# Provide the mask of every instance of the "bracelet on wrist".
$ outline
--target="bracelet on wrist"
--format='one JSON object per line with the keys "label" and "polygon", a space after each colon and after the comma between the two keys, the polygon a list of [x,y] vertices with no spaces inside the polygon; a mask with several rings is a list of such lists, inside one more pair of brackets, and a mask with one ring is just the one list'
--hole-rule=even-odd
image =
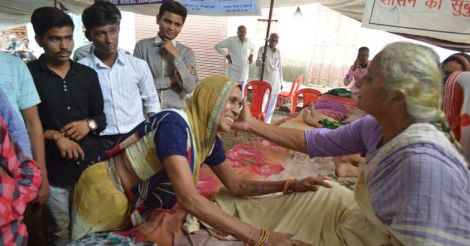
{"label": "bracelet on wrist", "polygon": [[261,231],[261,235],[258,241],[255,245],[256,246],[264,246],[269,238],[270,233],[269,232],[268,230],[262,229]]}

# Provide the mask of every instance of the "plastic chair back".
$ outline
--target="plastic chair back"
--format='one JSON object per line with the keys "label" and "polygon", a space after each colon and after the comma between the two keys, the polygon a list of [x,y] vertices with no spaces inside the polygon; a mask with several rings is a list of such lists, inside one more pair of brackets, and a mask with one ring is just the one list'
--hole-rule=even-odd
{"label": "plastic chair back", "polygon": [[[260,120],[264,121],[264,117],[267,111],[272,90],[271,86],[268,82],[258,80],[254,81],[251,81],[246,84],[245,89],[244,95],[247,95],[248,89],[251,89],[252,91],[250,110],[251,114],[256,118]],[[263,108],[263,100],[266,93],[268,97],[267,102],[264,109]]]}
{"label": "plastic chair back", "polygon": [[298,75],[293,81],[292,84],[288,97],[291,98],[293,98],[295,94],[299,89],[301,84],[302,84],[303,80],[303,76],[302,75]]}
{"label": "plastic chair back", "polygon": [[291,113],[291,114],[296,111],[295,110],[293,103],[295,95],[295,94],[299,89],[303,81],[303,76],[301,75],[299,75],[293,80],[292,85],[290,90],[288,94],[286,91],[281,91],[278,96],[279,104],[280,105],[282,106],[284,102],[285,99],[289,99],[291,102],[291,109],[290,107]]}
{"label": "plastic chair back", "polygon": [[298,90],[295,95],[292,103],[293,109],[291,113],[292,116],[296,115],[295,114],[295,110],[297,107],[299,99],[299,96],[302,95],[303,97],[303,105],[314,102],[318,99],[317,98],[321,96],[321,92],[317,90],[310,88],[304,88],[299,90]]}

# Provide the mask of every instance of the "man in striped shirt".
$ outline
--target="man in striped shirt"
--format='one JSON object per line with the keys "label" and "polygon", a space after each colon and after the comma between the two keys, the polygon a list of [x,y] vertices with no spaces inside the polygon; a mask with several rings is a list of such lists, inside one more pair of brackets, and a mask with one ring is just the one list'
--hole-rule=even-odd
{"label": "man in striped shirt", "polygon": [[118,18],[116,13],[105,7],[94,4],[83,11],[82,18],[83,23],[86,29],[85,33],[88,39],[92,41],[94,46],[94,51],[91,55],[80,60],[79,63],[86,65],[92,68],[97,72],[104,100],[104,110],[107,122],[107,126],[101,133],[101,137],[104,149],[107,149],[119,142],[120,138],[140,123],[145,120],[145,116],[150,116],[160,111],[160,105],[157,93],[153,83],[153,79],[149,67],[145,61],[129,55],[118,49],[118,43],[120,27]]}

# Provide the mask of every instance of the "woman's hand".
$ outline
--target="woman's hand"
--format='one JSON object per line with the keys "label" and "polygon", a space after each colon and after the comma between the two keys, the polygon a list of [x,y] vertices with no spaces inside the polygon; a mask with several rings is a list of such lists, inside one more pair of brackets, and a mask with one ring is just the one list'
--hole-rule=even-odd
{"label": "woman's hand", "polygon": [[324,127],[318,122],[321,120],[327,118],[326,116],[318,112],[313,109],[309,109],[307,108],[302,111],[302,120],[307,124],[312,126],[316,128],[320,128]]}
{"label": "woman's hand", "polygon": [[244,131],[249,131],[250,122],[251,122],[254,120],[256,120],[251,114],[249,105],[245,97],[243,104],[243,108],[237,120],[233,123],[232,127],[235,129],[241,130]]}
{"label": "woman's hand", "polygon": [[308,246],[308,244],[303,243],[303,242],[295,240],[292,239],[293,235],[291,234],[282,233],[276,232],[272,232],[264,245],[267,246]]}
{"label": "woman's hand", "polygon": [[289,190],[296,192],[317,191],[319,186],[327,187],[328,188],[329,188],[333,187],[324,180],[328,180],[328,177],[322,176],[311,176],[306,178],[294,181],[291,185],[290,184]]}

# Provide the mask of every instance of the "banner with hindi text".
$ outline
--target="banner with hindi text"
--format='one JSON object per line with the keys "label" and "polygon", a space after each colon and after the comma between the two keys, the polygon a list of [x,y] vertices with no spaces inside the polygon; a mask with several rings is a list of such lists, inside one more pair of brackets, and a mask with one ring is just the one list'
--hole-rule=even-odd
{"label": "banner with hindi text", "polygon": [[470,0],[371,0],[366,2],[362,23],[363,27],[393,32],[424,36],[461,43],[470,43]]}
{"label": "banner with hindi text", "polygon": [[199,15],[215,15],[222,16],[233,15],[237,16],[246,15],[260,15],[260,9],[258,0],[180,0],[181,3],[187,8],[189,13]]}
{"label": "banner with hindi text", "polygon": [[161,4],[162,2],[162,0],[111,0],[112,3],[118,6],[136,5],[154,4]]}

